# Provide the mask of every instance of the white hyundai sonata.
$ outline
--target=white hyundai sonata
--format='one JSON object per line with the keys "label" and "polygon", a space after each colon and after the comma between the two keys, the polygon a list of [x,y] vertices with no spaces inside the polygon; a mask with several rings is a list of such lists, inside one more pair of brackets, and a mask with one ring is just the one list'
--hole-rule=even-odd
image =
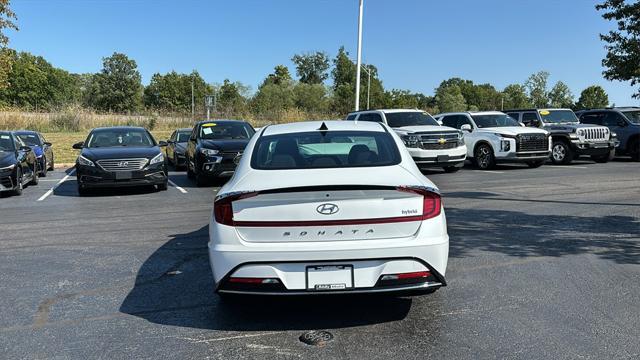
{"label": "white hyundai sonata", "polygon": [[234,175],[216,196],[209,228],[209,253],[216,291],[220,293],[286,295],[338,293],[365,293],[407,291],[429,292],[446,285],[445,278],[449,247],[446,220],[439,191],[419,170],[399,137],[386,125],[372,122],[314,121],[267,126],[253,136],[247,147]]}

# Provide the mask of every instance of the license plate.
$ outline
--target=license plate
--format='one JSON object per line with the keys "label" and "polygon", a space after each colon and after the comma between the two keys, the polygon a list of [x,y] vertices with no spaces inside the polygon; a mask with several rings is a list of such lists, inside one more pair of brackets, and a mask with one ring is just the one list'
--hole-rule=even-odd
{"label": "license plate", "polygon": [[322,291],[343,290],[353,288],[353,265],[324,265],[322,266],[308,266],[306,269],[307,285],[307,289],[313,291]]}
{"label": "license plate", "polygon": [[449,155],[438,155],[437,158],[437,162],[448,162],[449,160]]}
{"label": "license plate", "polygon": [[599,148],[603,148],[608,147],[608,144],[604,143],[597,143],[592,147]]}
{"label": "license plate", "polygon": [[132,178],[132,172],[128,171],[117,171],[119,172],[115,172],[115,176],[116,180],[127,180]]}

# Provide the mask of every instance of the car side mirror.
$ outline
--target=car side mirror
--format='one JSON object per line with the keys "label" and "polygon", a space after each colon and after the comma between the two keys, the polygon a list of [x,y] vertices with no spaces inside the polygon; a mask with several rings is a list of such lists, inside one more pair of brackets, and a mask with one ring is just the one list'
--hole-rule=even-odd
{"label": "car side mirror", "polygon": [[43,145],[51,147],[52,145],[52,143],[48,142],[44,142]]}
{"label": "car side mirror", "polygon": [[165,147],[169,144],[165,141],[159,141],[158,146],[163,147]]}
{"label": "car side mirror", "polygon": [[472,132],[472,128],[470,124],[463,124],[460,129],[464,131],[471,132]]}
{"label": "car side mirror", "polygon": [[81,150],[84,146],[84,142],[79,142],[74,144],[73,144],[72,148],[74,149]]}
{"label": "car side mirror", "polygon": [[27,153],[32,151],[32,149],[28,146],[20,146],[19,150],[22,151],[27,152]]}
{"label": "car side mirror", "polygon": [[175,142],[171,140],[167,140],[166,143],[169,144],[174,144]]}
{"label": "car side mirror", "polygon": [[525,127],[527,126],[523,123],[519,123],[521,127]]}

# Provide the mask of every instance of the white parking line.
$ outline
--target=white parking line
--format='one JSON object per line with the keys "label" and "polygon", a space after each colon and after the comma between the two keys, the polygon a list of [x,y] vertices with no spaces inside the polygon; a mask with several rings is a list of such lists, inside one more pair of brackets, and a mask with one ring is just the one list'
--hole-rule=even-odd
{"label": "white parking line", "polygon": [[75,169],[65,176],[56,184],[49,190],[43,195],[39,198],[38,197],[37,201],[42,201],[44,200],[54,192],[57,187],[58,187],[67,180],[75,173]]}
{"label": "white parking line", "polygon": [[485,173],[493,173],[502,174],[505,172],[500,171],[486,170],[482,170],[478,172]]}
{"label": "white parking line", "polygon": [[174,187],[182,193],[185,194],[188,192],[183,188],[181,187],[176,185],[173,181],[169,180],[168,179],[168,183],[172,186]]}
{"label": "white parking line", "polygon": [[562,168],[579,169],[588,169],[588,167],[575,166],[569,165],[550,165],[552,166],[548,166],[548,168]]}

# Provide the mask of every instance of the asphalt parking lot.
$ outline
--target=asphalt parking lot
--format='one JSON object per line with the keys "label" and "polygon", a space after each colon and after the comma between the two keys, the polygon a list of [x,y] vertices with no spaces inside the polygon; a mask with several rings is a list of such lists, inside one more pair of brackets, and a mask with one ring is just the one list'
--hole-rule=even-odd
{"label": "asphalt parking lot", "polygon": [[[569,166],[544,166],[535,170],[520,166],[502,166],[489,172],[467,168],[455,174],[426,173],[443,191],[451,241],[447,278],[449,286],[423,297],[360,297],[273,299],[235,303],[220,302],[211,290],[211,278],[206,248],[207,225],[217,187],[198,188],[181,172],[171,172],[172,187],[162,193],[147,189],[107,190],[88,197],[78,197],[74,178],[61,171],[52,172],[38,186],[26,188],[22,197],[0,197],[0,359],[75,358],[156,358],[353,358],[458,358],[595,358],[638,359],[640,351],[640,164],[618,159],[605,165],[579,161]],[[314,329],[329,330],[335,338],[324,347],[311,347],[297,340],[304,331]]]}

